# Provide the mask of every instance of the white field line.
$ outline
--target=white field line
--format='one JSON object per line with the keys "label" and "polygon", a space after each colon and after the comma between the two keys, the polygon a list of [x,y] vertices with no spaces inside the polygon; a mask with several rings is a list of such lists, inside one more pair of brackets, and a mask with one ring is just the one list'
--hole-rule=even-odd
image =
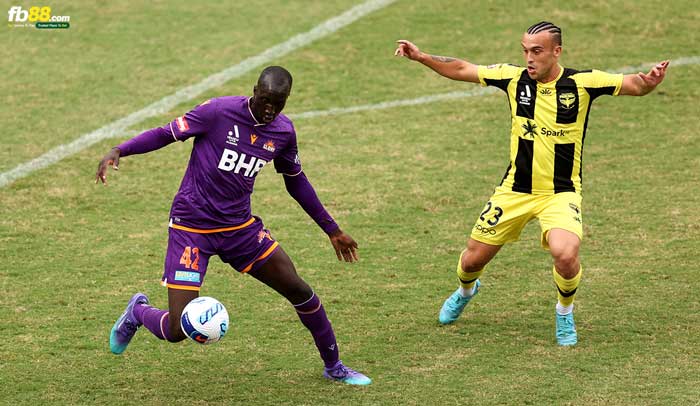
{"label": "white field line", "polygon": [[210,76],[198,83],[181,89],[139,110],[89,133],[83,135],[70,143],[61,145],[28,162],[21,164],[9,171],[0,174],[0,188],[5,186],[35,171],[46,167],[105,139],[124,135],[125,130],[149,118],[165,113],[181,103],[194,99],[202,94],[250,71],[331,34],[369,14],[390,5],[396,0],[367,0],[337,16],[329,19],[306,32],[295,35],[287,40],[272,47],[255,56],[246,59],[237,64]]}
{"label": "white field line", "polygon": [[[298,113],[292,113],[287,116],[293,119],[302,119],[336,115],[349,114],[358,112],[379,110],[397,107],[418,105],[449,100],[479,96],[496,93],[496,88],[478,88],[466,91],[458,91],[419,97],[418,98],[397,100],[371,104],[360,105],[348,107],[337,107],[324,110],[317,110]],[[112,132],[95,141],[78,148],[74,145],[84,137],[69,144],[62,145],[35,159],[19,166],[8,172],[0,174],[0,188],[36,170],[44,168],[101,140],[108,138],[134,136],[144,131],[142,130],[124,131],[125,127]],[[695,65],[700,64],[700,56],[691,56],[689,57],[682,57],[672,60],[670,66]],[[648,63],[635,66],[628,66],[608,71],[622,73],[633,73],[641,71],[645,71],[655,64]],[[73,148],[54,160],[52,155],[63,149]],[[19,171],[19,175],[14,173]]]}
{"label": "white field line", "polygon": [[[378,110],[396,107],[417,105],[429,103],[486,95],[498,92],[497,88],[484,88],[480,87],[466,91],[458,91],[419,97],[412,99],[407,99],[390,101],[373,104],[360,105],[349,107],[339,107],[322,110],[310,111],[299,113],[289,114],[289,118],[296,119],[313,118],[332,115],[336,115],[354,113],[364,111]],[[694,56],[690,57],[682,57],[671,61],[670,67],[682,65],[693,65],[700,64],[700,56]],[[625,67],[610,71],[627,74],[641,71],[645,72],[653,66],[652,63],[631,67]],[[134,132],[135,135],[141,132]]]}
{"label": "white field line", "polygon": [[[365,111],[370,111],[386,109],[396,107],[411,106],[478,96],[497,93],[499,89],[488,87],[489,88],[477,87],[473,89],[465,91],[457,91],[419,97],[417,98],[396,100],[370,104],[359,105],[348,107],[335,107],[323,110],[317,110],[287,114],[290,118],[295,120],[355,113]],[[649,63],[636,66],[623,67],[612,71],[610,72],[626,73],[624,74],[642,71],[646,72],[654,63]],[[671,61],[671,66],[688,65],[693,65],[700,64],[700,56],[695,56],[691,57],[682,57]],[[146,130],[132,130],[124,133],[116,134],[115,137],[128,137],[137,135]]]}

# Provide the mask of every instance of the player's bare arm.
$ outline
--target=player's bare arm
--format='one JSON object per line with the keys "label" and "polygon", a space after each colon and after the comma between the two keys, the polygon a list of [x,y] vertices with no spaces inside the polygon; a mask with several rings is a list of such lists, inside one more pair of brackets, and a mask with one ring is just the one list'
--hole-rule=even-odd
{"label": "player's bare arm", "polygon": [[328,236],[336,252],[337,257],[339,261],[351,262],[355,262],[359,260],[358,254],[357,253],[358,245],[352,237],[344,232],[339,228]]}
{"label": "player's bare arm", "polygon": [[103,157],[98,166],[95,183],[101,182],[105,185],[107,185],[106,176],[107,168],[111,165],[114,170],[118,170],[119,161],[120,155],[120,150],[117,148],[113,148]]}
{"label": "player's bare arm", "polygon": [[479,83],[478,74],[477,75],[478,66],[464,60],[451,57],[432,55],[422,52],[416,45],[409,41],[405,40],[398,40],[394,56],[403,56],[411,60],[418,61],[443,76],[451,79],[475,83]]}
{"label": "player's bare arm", "polygon": [[668,60],[660,62],[656,65],[646,74],[640,72],[636,74],[629,74],[624,76],[620,91],[620,95],[643,96],[653,91],[664,79],[669,62]]}

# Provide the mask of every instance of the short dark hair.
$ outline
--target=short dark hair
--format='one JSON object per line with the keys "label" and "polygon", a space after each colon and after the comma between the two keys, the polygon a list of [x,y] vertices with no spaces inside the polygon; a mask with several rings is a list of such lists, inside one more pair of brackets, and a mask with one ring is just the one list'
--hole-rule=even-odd
{"label": "short dark hair", "polygon": [[560,46],[562,45],[562,35],[561,28],[548,21],[541,21],[531,26],[527,29],[527,33],[533,35],[545,31],[549,32],[552,36],[555,43]]}
{"label": "short dark hair", "polygon": [[292,77],[291,73],[281,66],[267,66],[261,73],[258,80],[258,85],[265,85],[269,86],[273,89],[283,89],[291,90],[292,84]]}

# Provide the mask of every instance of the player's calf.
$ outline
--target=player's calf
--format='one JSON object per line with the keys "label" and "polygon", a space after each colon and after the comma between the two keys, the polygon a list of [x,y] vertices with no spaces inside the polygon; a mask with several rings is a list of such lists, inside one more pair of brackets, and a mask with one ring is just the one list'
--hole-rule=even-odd
{"label": "player's calf", "polygon": [[171,342],[178,342],[187,338],[180,328],[180,317],[181,311],[175,314],[167,310],[163,310],[143,304],[135,307],[134,312],[139,321],[157,338]]}

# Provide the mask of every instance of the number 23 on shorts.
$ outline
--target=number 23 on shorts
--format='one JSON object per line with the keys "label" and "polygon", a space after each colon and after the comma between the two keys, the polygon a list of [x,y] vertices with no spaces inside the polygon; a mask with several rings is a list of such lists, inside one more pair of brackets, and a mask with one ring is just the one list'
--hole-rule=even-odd
{"label": "number 23 on shorts", "polygon": [[[488,201],[485,208],[481,213],[479,217],[480,220],[485,222],[492,227],[498,224],[500,218],[503,214],[503,210],[497,206],[493,206],[492,202]],[[493,217],[487,220],[487,218],[492,216]]]}

